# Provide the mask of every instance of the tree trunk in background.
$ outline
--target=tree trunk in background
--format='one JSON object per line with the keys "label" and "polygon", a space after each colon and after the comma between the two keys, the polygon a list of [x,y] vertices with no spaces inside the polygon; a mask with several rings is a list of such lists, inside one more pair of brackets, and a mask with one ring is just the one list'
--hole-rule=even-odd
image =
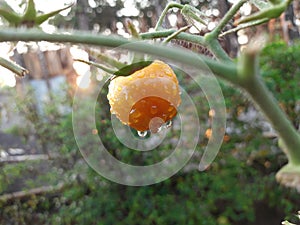
{"label": "tree trunk in background", "polygon": [[299,6],[299,1],[295,1],[294,0],[294,4],[291,4],[289,6],[285,13],[285,18],[287,25],[287,30],[289,38],[289,41],[293,41],[294,39],[298,39],[299,37],[299,31],[297,26],[295,22],[295,16],[294,9],[294,5],[298,4],[298,8]]}
{"label": "tree trunk in background", "polygon": [[83,30],[89,30],[89,21],[87,16],[86,9],[89,7],[88,2],[87,0],[77,0],[76,8],[76,12],[75,15],[78,19],[77,21],[78,25],[78,29]]}
{"label": "tree trunk in background", "polygon": [[[232,33],[227,35],[221,40],[221,42],[223,47],[228,54],[232,57],[236,57],[238,49],[237,33]],[[227,0],[219,0],[218,3],[218,9],[220,13],[219,18],[223,18],[223,17],[230,8],[230,2],[229,4]],[[231,26],[227,26],[224,30],[228,30],[232,28]]]}

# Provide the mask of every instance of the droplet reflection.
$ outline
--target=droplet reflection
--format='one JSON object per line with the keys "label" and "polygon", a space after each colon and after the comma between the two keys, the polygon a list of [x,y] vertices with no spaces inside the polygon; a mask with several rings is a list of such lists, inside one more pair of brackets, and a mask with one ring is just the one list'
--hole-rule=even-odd
{"label": "droplet reflection", "polygon": [[171,127],[172,125],[172,120],[168,120],[170,121],[166,122],[166,127],[167,129]]}
{"label": "droplet reflection", "polygon": [[148,132],[146,131],[139,131],[137,132],[138,136],[143,138],[147,136]]}

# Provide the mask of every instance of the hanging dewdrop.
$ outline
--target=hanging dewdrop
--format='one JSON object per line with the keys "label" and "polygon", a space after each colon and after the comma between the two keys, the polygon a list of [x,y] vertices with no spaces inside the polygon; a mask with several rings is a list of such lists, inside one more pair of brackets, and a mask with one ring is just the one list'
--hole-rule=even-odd
{"label": "hanging dewdrop", "polygon": [[116,116],[122,123],[131,127],[142,133],[149,130],[153,133],[157,133],[166,122],[170,126],[172,119],[177,115],[177,109],[181,102],[179,86],[177,78],[170,66],[161,61],[156,60],[149,65],[135,72],[129,76],[119,76],[111,81],[109,85],[108,98],[111,109],[111,113],[116,115]]}

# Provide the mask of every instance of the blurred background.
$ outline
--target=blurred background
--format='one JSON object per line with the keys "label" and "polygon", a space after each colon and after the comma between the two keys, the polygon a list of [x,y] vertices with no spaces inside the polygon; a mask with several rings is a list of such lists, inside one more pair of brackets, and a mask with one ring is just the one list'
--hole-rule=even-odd
{"label": "blurred background", "polygon": [[[5,69],[0,68],[0,224],[95,224],[99,225],[118,224],[144,225],[151,224],[225,225],[250,224],[280,224],[285,219],[297,223],[295,215],[300,208],[299,192],[279,185],[275,180],[275,173],[288,161],[277,145],[277,136],[269,124],[247,99],[227,83],[220,82],[226,102],[227,114],[227,127],[223,145],[217,157],[206,172],[198,172],[197,167],[202,153],[210,136],[210,123],[214,113],[209,107],[204,94],[194,81],[183,73],[177,74],[181,87],[185,89],[196,104],[201,125],[201,133],[198,146],[192,159],[182,170],[166,181],[146,187],[130,187],[117,184],[105,179],[92,170],[85,162],[78,149],[73,135],[72,122],[72,101],[76,88],[87,94],[102,80],[106,77],[107,73],[72,59],[89,60],[92,51],[108,54],[122,62],[125,53],[112,52],[104,48],[93,49],[82,46],[51,44],[46,42],[32,43],[0,43],[0,55],[12,59],[29,70],[29,75],[21,79]],[[260,61],[263,78],[296,128],[299,128],[300,114],[300,47],[299,38],[300,10],[299,1],[294,1],[286,12],[279,18],[258,27],[239,31],[220,38],[223,47],[230,56],[236,57],[240,49],[259,33],[268,32],[269,42],[262,51]],[[126,21],[129,17],[140,33],[153,30],[158,18],[168,1],[164,0],[78,0],[72,9],[64,11],[41,26],[43,30],[50,33],[62,29],[69,31],[76,29],[87,30],[108,35],[115,34],[130,38],[131,36],[126,27]],[[91,131],[91,135],[98,135],[113,156],[124,162],[146,164],[158,162],[168,155],[178,134],[176,127],[171,128],[168,137],[160,147],[159,151],[141,153],[134,152],[122,145],[116,137],[111,127],[110,115],[105,90],[98,95],[99,107],[96,111],[97,129]],[[206,14],[208,26],[200,29],[190,28],[189,32],[202,35],[213,29],[235,1],[196,0],[188,1],[176,1],[191,4]],[[42,12],[49,12],[72,2],[68,0],[35,0],[36,8]],[[178,10],[170,10],[163,26],[167,28],[179,28],[188,24]],[[214,57],[208,50],[201,46],[182,41],[173,41],[172,44],[184,47],[199,53]],[[16,11],[22,13],[27,3],[23,0],[11,0],[6,2]],[[246,2],[237,17],[250,14],[258,9]],[[87,138],[85,147],[90,148],[89,139]],[[6,25],[5,21],[0,19],[0,25]],[[227,30],[234,26],[228,25]]]}

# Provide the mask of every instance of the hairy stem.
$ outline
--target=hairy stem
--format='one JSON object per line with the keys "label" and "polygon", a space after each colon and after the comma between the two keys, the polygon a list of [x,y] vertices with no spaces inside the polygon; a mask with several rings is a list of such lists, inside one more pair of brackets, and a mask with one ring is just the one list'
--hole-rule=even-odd
{"label": "hairy stem", "polygon": [[189,25],[181,28],[177,31],[173,33],[164,40],[163,43],[167,43],[169,42],[181,33],[185,31],[191,27],[193,25]]}
{"label": "hairy stem", "polygon": [[265,116],[271,123],[274,128],[277,132],[281,143],[280,146],[287,155],[290,165],[300,165],[300,135],[294,127],[283,111],[280,108],[277,102],[273,96],[268,90],[264,82],[260,78],[259,73],[257,52],[255,48],[251,50],[247,50],[241,57],[238,70],[238,78],[240,84],[253,100],[253,101],[259,108],[263,112]]}
{"label": "hairy stem", "polygon": [[120,69],[127,65],[125,64],[120,62],[113,58],[106,55],[92,50],[90,53],[94,54],[97,59],[98,60],[105,63],[118,69]]}
{"label": "hairy stem", "polygon": [[216,57],[216,58],[220,60],[228,63],[232,63],[232,61],[231,59],[222,47],[217,39],[206,39],[206,44],[208,48],[209,49],[213,52]]}
{"label": "hairy stem", "polygon": [[267,89],[267,88],[261,80],[256,77],[250,82],[250,80],[247,85],[243,88],[248,92],[253,100],[259,107],[266,117],[271,123],[275,130],[277,131],[280,138],[283,142],[286,149],[283,149],[287,155],[290,163],[294,165],[300,165],[300,136],[287,117],[279,107],[276,101]]}
{"label": "hairy stem", "polygon": [[222,30],[234,16],[241,7],[243,4],[247,2],[247,0],[241,0],[236,3],[236,4],[232,6],[222,19],[218,25],[216,27],[210,34],[211,36],[215,38],[219,36]]}
{"label": "hairy stem", "polygon": [[[206,44],[204,39],[202,36],[190,34],[188,33],[181,32],[176,35],[175,35],[174,39],[184,40],[190,42],[204,46],[206,46]],[[143,38],[141,39],[151,39],[167,37],[179,31],[175,29],[166,29],[168,30],[163,30],[151,32],[142,33],[139,35]]]}
{"label": "hairy stem", "polygon": [[4,58],[0,57],[0,66],[2,66],[7,69],[11,71],[20,77],[24,77],[28,72],[29,71],[19,65],[11,61]]}
{"label": "hairy stem", "polygon": [[257,26],[261,24],[265,23],[270,20],[267,18],[263,18],[265,19],[262,19],[250,22],[243,24],[240,25],[236,27],[224,32],[219,35],[219,37],[222,37],[228,34],[239,31],[239,30],[251,27]]}
{"label": "hairy stem", "polygon": [[222,30],[226,25],[230,21],[240,8],[247,0],[241,0],[234,5],[230,8],[230,9],[225,15],[220,22],[213,31],[210,32],[205,35],[205,41],[210,50],[215,54],[217,58],[226,62],[231,62],[231,59],[221,46],[217,39],[220,34],[221,34]]}
{"label": "hairy stem", "polygon": [[[197,35],[181,32],[174,37],[174,39],[183,40],[197,44],[202,45],[200,46],[207,47],[216,57],[216,58],[222,61],[230,62],[232,61],[230,58],[222,48],[217,40],[207,40],[204,37]],[[168,30],[164,30],[151,32],[143,33],[140,36],[144,39],[151,39],[158,38],[167,37],[177,32],[178,31],[174,29],[170,29]]]}
{"label": "hairy stem", "polygon": [[196,68],[203,69],[201,63],[199,64],[200,60],[207,65],[211,71],[221,78],[229,81],[232,83],[237,84],[237,70],[235,65],[226,63],[218,62],[207,57],[200,55],[193,54],[192,52],[184,49],[172,48],[158,44],[153,45],[142,41],[131,41],[121,37],[112,35],[108,36],[104,35],[85,32],[74,32],[71,34],[60,33],[58,32],[51,34],[34,29],[25,31],[16,29],[11,29],[7,28],[7,29],[0,30],[0,42],[9,41],[45,41],[61,43],[67,43],[82,44],[111,47],[120,47],[120,48],[144,53],[167,58],[173,60],[187,64]]}
{"label": "hairy stem", "polygon": [[116,70],[114,70],[105,66],[101,65],[101,64],[90,61],[88,61],[81,59],[74,59],[74,61],[76,61],[84,63],[90,66],[93,66],[98,68],[108,73],[113,74],[118,71]]}
{"label": "hairy stem", "polygon": [[167,4],[167,5],[161,14],[155,27],[155,30],[159,30],[161,28],[163,21],[165,18],[169,9],[174,8],[182,9],[183,7],[184,6],[180,4],[175,2],[171,2]]}

